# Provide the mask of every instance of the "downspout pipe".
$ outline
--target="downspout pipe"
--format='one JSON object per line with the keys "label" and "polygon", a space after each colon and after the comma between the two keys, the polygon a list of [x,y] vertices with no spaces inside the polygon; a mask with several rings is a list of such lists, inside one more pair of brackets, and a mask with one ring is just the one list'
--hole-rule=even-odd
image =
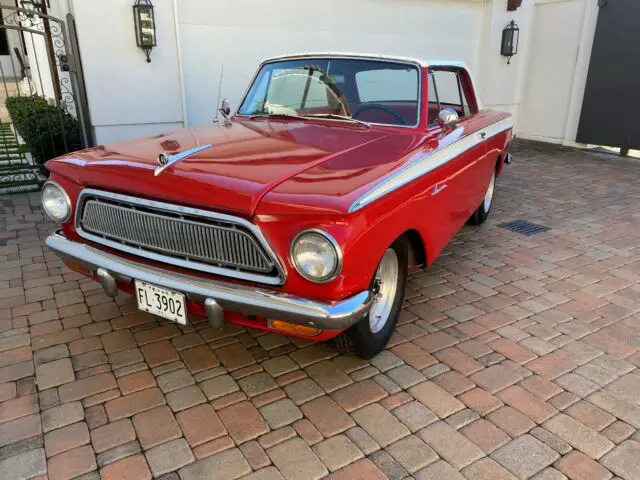
{"label": "downspout pipe", "polygon": [[186,97],[184,75],[183,60],[181,48],[179,20],[178,13],[179,13],[177,0],[172,0],[174,21],[174,25],[177,48],[177,55],[179,75],[180,86],[182,106],[183,126],[185,127],[189,126],[186,103]]}

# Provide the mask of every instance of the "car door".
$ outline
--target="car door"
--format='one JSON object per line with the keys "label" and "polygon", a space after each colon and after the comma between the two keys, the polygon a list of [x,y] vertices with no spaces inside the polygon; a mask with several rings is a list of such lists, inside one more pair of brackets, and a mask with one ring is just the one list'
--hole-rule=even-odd
{"label": "car door", "polygon": [[[478,131],[476,119],[477,108],[470,94],[470,86],[468,77],[463,70],[451,67],[430,71],[430,85],[433,90],[429,98],[435,97],[436,110],[452,109],[459,115],[459,122],[456,127],[448,130],[438,126],[439,132],[439,154],[447,166],[446,188],[450,189],[449,227],[451,237],[456,234],[480,204],[488,179],[489,172],[486,167],[487,150],[481,131]],[[430,111],[435,109],[430,104]]]}
{"label": "car door", "polygon": [[454,171],[449,179],[453,192],[453,203],[451,213],[451,220],[454,234],[458,232],[481,203],[487,183],[486,160],[487,151],[485,143],[475,128],[471,119],[465,119],[460,124],[460,139],[456,140],[465,150],[455,155],[451,161]]}
{"label": "car door", "polygon": [[455,172],[453,165],[447,163],[440,165],[438,154],[441,138],[436,128],[432,128],[420,154],[421,161],[431,164],[435,167],[420,180],[422,195],[421,202],[424,206],[424,213],[421,217],[424,222],[423,232],[428,232],[428,241],[436,255],[448,244],[452,237],[451,212],[454,201],[454,191],[450,186],[452,176]]}

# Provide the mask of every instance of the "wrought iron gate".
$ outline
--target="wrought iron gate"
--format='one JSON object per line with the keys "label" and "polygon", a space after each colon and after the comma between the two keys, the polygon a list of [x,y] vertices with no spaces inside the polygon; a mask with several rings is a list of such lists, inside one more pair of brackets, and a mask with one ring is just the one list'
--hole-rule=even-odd
{"label": "wrought iron gate", "polygon": [[577,141],[581,143],[620,147],[623,154],[630,149],[640,149],[640,62],[640,0],[599,0],[600,6],[578,132]]}
{"label": "wrought iron gate", "polygon": [[93,145],[81,66],[73,17],[68,15],[66,21],[47,15],[45,7],[29,9],[2,5],[0,9],[0,121],[0,194],[38,188],[47,176],[41,164],[56,156]]}

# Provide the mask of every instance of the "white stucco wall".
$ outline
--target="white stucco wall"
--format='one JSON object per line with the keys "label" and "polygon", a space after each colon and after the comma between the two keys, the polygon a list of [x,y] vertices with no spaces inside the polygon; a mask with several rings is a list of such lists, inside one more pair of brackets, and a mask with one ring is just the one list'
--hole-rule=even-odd
{"label": "white stucco wall", "polygon": [[[9,29],[4,29],[5,34],[7,37],[10,53],[9,55],[0,55],[0,71],[3,77],[9,82],[14,79],[20,80],[20,65],[13,51],[13,47],[20,47],[20,34],[18,31]],[[0,6],[4,5],[15,6],[14,2],[10,0],[0,0]],[[3,10],[3,17],[8,17],[13,21],[13,13],[9,10]]]}
{"label": "white stucco wall", "polygon": [[[533,19],[533,0],[523,0],[522,5],[519,9],[513,12],[506,11],[506,2],[499,1],[487,2],[484,19],[484,33],[481,43],[477,45],[479,56],[481,60],[477,74],[479,79],[479,91],[486,108],[511,112],[517,123],[522,92],[521,86],[522,80],[525,76],[532,35],[531,26]],[[506,57],[500,55],[503,29],[509,24],[513,19],[520,29],[520,34],[518,54],[512,57],[509,64]]]}
{"label": "white stucco wall", "polygon": [[153,49],[151,56],[153,62],[147,63],[143,51],[136,46],[131,0],[70,0],[76,21],[89,105],[97,143],[103,143],[176,129],[183,125],[182,99],[174,15],[172,0],[154,0],[158,47]]}
{"label": "white stucco wall", "polygon": [[[51,79],[51,65],[48,60],[45,37],[37,33],[33,34],[26,32],[22,33],[23,43],[20,37],[22,32],[9,28],[3,29],[9,45],[9,55],[0,55],[0,72],[11,94],[15,94],[18,88],[16,82],[22,81],[20,64],[13,50],[16,46],[21,52],[24,61],[28,62],[27,58],[39,58],[39,63],[32,62],[31,74],[33,79],[32,86],[32,92],[50,98],[54,97],[54,88]],[[20,15],[14,10],[4,9],[2,13],[7,25],[14,26],[19,21]],[[15,7],[15,0],[0,0],[0,6],[4,5]],[[40,18],[36,17],[37,26],[34,30],[38,31],[43,24]],[[31,26],[28,20],[21,23],[26,29]],[[24,45],[27,55],[23,50]]]}

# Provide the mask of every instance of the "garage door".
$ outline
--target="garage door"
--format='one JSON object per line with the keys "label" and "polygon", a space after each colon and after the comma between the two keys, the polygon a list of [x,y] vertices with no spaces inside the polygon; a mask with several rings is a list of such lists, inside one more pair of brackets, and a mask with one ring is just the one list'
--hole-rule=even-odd
{"label": "garage door", "polygon": [[236,108],[259,62],[271,56],[308,51],[321,52],[332,51],[378,53],[425,58],[447,58],[465,61],[473,68],[476,64],[477,45],[480,40],[484,2],[476,0],[327,0],[320,1],[280,0],[189,0],[178,2],[179,37],[182,56],[188,123],[193,124],[210,122],[214,118],[221,67],[224,63],[222,94],[231,100],[232,110]]}

